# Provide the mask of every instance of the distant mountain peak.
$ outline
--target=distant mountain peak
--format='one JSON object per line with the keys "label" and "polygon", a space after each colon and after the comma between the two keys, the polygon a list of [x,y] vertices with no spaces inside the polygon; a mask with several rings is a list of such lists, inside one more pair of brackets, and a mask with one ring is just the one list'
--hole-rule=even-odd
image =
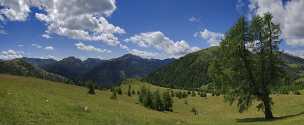
{"label": "distant mountain peak", "polygon": [[127,60],[133,60],[144,59],[144,58],[130,53],[126,54],[116,59]]}
{"label": "distant mountain peak", "polygon": [[80,62],[81,64],[82,61],[80,59],[73,56],[69,56],[71,57],[67,57],[59,61],[63,62],[61,61],[66,62]]}

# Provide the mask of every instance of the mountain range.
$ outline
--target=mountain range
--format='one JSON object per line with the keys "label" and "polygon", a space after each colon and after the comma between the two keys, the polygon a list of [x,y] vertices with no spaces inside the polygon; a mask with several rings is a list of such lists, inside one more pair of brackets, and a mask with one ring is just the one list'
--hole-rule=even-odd
{"label": "mountain range", "polygon": [[174,59],[166,59],[162,60],[156,59],[148,59],[144,58],[131,54],[127,54],[120,57],[108,60],[104,60],[93,58],[89,58],[83,61],[75,57],[68,57],[58,61],[51,59],[24,58],[21,58],[21,60],[38,67],[48,72],[60,75],[70,79],[73,83],[78,84],[84,84],[85,81],[92,81],[101,87],[110,87],[118,84],[123,80],[127,78],[141,78],[146,76],[157,69],[174,61]]}
{"label": "mountain range", "polygon": [[[211,82],[208,78],[208,66],[217,59],[216,53],[219,51],[219,47],[212,47],[188,54],[178,59],[166,59],[162,60],[158,59],[148,59],[137,56],[131,54],[127,54],[120,57],[108,60],[104,60],[93,58],[89,58],[83,61],[75,57],[68,57],[58,61],[53,59],[23,58],[6,61],[0,61],[0,73],[6,73],[16,75],[29,76],[56,81],[64,81],[64,82],[82,85],[87,81],[91,81],[95,83],[100,87],[111,87],[119,84],[122,80],[130,78],[143,78],[143,80],[153,84],[170,87],[185,88],[196,88]],[[289,75],[295,79],[304,74],[304,59],[294,56],[288,54],[282,53],[280,57],[285,63],[284,67]]]}

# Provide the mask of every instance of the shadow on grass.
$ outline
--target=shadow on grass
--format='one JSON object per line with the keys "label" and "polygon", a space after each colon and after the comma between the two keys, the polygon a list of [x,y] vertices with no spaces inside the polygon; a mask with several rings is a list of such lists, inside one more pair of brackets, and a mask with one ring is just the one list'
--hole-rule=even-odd
{"label": "shadow on grass", "polygon": [[265,117],[250,118],[237,119],[237,122],[245,122],[243,123],[248,122],[266,122],[280,120],[294,117],[299,116],[304,114],[304,112],[300,112],[300,113],[290,115],[275,117],[274,119],[270,119],[270,120],[263,118]]}

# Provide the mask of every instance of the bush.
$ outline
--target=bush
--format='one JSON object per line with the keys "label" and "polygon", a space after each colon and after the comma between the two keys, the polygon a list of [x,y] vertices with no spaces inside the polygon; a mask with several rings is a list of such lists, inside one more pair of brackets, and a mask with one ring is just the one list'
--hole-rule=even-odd
{"label": "bush", "polygon": [[196,96],[196,92],[194,91],[193,90],[191,96],[194,97]]}
{"label": "bush", "polygon": [[194,106],[191,110],[191,111],[194,115],[198,115],[198,111]]}
{"label": "bush", "polygon": [[131,89],[131,85],[128,86],[128,90],[127,94],[128,96],[132,96]]}
{"label": "bush", "polygon": [[117,88],[117,91],[118,95],[122,95],[122,90],[119,86],[119,88]]}
{"label": "bush", "polygon": [[88,87],[89,89],[88,94],[95,95],[96,94],[95,91],[95,84],[92,82],[88,82],[87,85],[88,83]]}
{"label": "bush", "polygon": [[112,96],[109,98],[114,100],[117,99],[117,94],[116,90],[113,90],[112,92]]}
{"label": "bush", "polygon": [[200,97],[207,97],[207,93],[202,91],[201,93],[200,91]]}
{"label": "bush", "polygon": [[302,94],[298,91],[293,91],[293,94],[296,95],[300,95]]}

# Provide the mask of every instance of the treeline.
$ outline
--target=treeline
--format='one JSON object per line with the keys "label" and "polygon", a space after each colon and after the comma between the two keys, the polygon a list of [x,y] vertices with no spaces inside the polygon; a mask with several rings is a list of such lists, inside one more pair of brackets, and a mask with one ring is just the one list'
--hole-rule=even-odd
{"label": "treeline", "polygon": [[138,98],[139,98],[139,102],[144,106],[148,108],[150,108],[154,110],[161,111],[168,111],[172,112],[173,111],[172,106],[173,108],[173,98],[170,96],[170,92],[168,91],[166,91],[162,93],[161,94],[159,90],[152,92],[151,90],[144,87],[142,87]]}

